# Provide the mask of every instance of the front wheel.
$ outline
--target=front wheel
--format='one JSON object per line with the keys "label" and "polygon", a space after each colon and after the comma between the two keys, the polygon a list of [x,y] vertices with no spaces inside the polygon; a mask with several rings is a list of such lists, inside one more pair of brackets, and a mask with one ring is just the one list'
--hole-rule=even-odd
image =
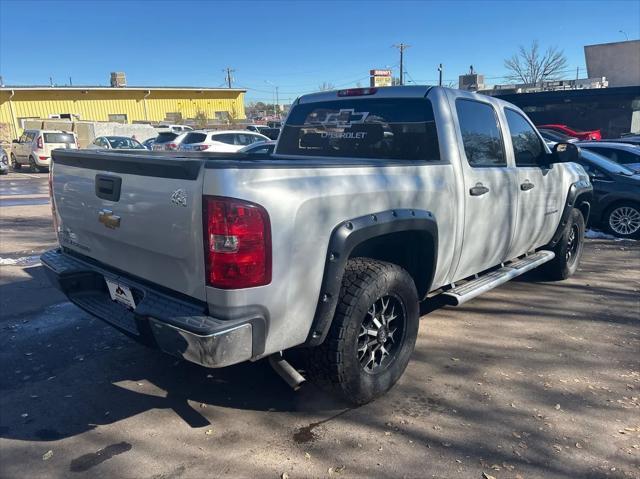
{"label": "front wheel", "polygon": [[308,351],[307,368],[310,377],[322,385],[327,387],[347,401],[357,405],[364,404],[382,395],[392,387],[404,372],[414,348],[418,330],[419,320],[418,296],[413,279],[406,271],[397,265],[366,258],[356,258],[348,261],[344,275],[338,305],[329,333],[323,344]]}
{"label": "front wheel", "polygon": [[621,238],[629,238],[634,239],[640,237],[640,206],[630,202],[618,204],[613,207],[609,208],[605,216],[605,220],[606,226],[609,232]]}
{"label": "front wheel", "polygon": [[577,269],[582,255],[584,243],[585,225],[584,217],[579,210],[574,208],[571,212],[569,219],[557,244],[552,249],[555,254],[555,258],[541,267],[545,276],[552,280],[563,280],[573,275]]}

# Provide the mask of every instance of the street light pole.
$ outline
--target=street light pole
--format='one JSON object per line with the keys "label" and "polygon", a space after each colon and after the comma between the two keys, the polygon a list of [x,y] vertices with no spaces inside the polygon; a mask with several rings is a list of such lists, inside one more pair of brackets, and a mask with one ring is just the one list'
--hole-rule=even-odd
{"label": "street light pole", "polygon": [[619,30],[619,33],[621,33],[625,35],[627,42],[629,39],[628,34],[624,31],[623,30]]}

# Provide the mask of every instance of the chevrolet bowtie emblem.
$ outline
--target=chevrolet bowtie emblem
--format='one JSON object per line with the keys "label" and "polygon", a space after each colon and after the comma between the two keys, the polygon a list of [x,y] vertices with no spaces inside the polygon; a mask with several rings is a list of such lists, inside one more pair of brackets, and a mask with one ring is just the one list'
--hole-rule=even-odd
{"label": "chevrolet bowtie emblem", "polygon": [[114,229],[118,228],[120,225],[120,217],[112,214],[114,213],[111,210],[103,209],[98,212],[98,221],[107,227],[107,228]]}

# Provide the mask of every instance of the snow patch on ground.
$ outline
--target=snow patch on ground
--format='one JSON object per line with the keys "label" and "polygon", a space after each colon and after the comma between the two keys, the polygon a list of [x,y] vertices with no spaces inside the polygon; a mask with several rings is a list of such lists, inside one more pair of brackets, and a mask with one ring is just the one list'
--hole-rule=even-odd
{"label": "snow patch on ground", "polygon": [[0,266],[27,266],[34,265],[40,263],[40,258],[39,254],[34,256],[27,256],[16,258],[4,258],[0,257]]}
{"label": "snow patch on ground", "polygon": [[635,240],[619,238],[610,234],[605,233],[600,231],[590,229],[585,232],[585,237],[589,239],[604,239],[618,241],[635,241]]}

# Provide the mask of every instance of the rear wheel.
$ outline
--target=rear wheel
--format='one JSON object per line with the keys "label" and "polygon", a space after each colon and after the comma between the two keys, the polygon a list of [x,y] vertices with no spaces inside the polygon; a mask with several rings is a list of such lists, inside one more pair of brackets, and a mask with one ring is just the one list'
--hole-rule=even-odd
{"label": "rear wheel", "polygon": [[395,264],[364,258],[356,258],[348,261],[343,279],[339,301],[334,318],[327,337],[322,345],[308,350],[307,369],[310,377],[353,404],[364,404],[382,395],[394,385],[405,370],[415,345],[419,322],[418,296],[413,279],[405,270]]}
{"label": "rear wheel", "polygon": [[11,166],[13,170],[20,170],[21,168],[21,164],[17,162],[17,160],[14,154],[12,152],[10,156],[11,158]]}
{"label": "rear wheel", "polygon": [[579,210],[574,208],[571,213],[569,219],[560,239],[554,248],[555,258],[541,267],[542,272],[551,280],[563,280],[573,275],[577,269],[582,255],[584,242],[585,224],[583,215]]}
{"label": "rear wheel", "polygon": [[640,206],[630,202],[628,203],[620,203],[608,209],[605,215],[605,220],[606,226],[609,232],[621,238],[636,238],[640,237]]}
{"label": "rear wheel", "polygon": [[32,172],[36,172],[38,171],[38,167],[36,164],[35,160],[31,155],[29,158],[29,164]]}

